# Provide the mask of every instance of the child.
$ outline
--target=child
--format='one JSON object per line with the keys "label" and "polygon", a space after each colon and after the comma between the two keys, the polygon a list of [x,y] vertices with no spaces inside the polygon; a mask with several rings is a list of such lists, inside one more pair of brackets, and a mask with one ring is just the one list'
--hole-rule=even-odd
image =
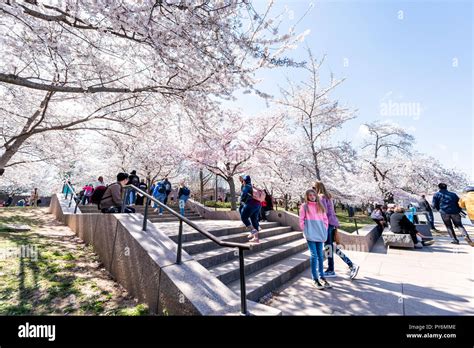
{"label": "child", "polygon": [[325,208],[329,226],[328,231],[328,237],[325,243],[325,248],[328,252],[328,267],[324,275],[325,278],[336,277],[336,274],[334,270],[334,252],[346,263],[350,271],[350,278],[354,279],[358,272],[359,266],[354,264],[342,251],[340,248],[334,246],[336,229],[340,226],[335,212],[331,194],[326,189],[325,185],[320,181],[316,181],[313,187],[318,194],[321,202]]}
{"label": "child", "polygon": [[306,191],[305,198],[305,203],[300,206],[300,226],[302,230],[310,251],[310,262],[313,282],[317,289],[331,288],[331,286],[324,277],[323,264],[323,245],[327,238],[328,220],[325,210],[315,190],[311,189]]}

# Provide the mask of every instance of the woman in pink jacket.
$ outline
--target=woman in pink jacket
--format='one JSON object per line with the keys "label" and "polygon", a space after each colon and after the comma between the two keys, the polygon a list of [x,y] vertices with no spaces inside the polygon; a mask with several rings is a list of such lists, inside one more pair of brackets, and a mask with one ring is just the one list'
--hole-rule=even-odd
{"label": "woman in pink jacket", "polygon": [[327,231],[328,235],[327,240],[325,243],[325,250],[327,250],[328,260],[328,267],[324,274],[324,278],[336,277],[336,274],[334,270],[334,252],[348,265],[350,272],[350,278],[354,279],[358,272],[359,266],[355,264],[344,254],[339,246],[335,245],[335,234],[339,226],[339,222],[336,215],[331,194],[326,189],[324,185],[321,181],[316,181],[313,187],[318,194],[320,200],[325,209],[328,219],[328,229]]}
{"label": "woman in pink jacket", "polygon": [[310,262],[313,282],[316,288],[319,289],[330,288],[331,286],[324,277],[323,264],[324,259],[323,254],[323,245],[327,238],[328,219],[324,207],[320,201],[318,196],[315,190],[311,189],[306,191],[305,198],[305,203],[301,205],[299,219],[300,217],[300,226],[302,230],[310,251]]}

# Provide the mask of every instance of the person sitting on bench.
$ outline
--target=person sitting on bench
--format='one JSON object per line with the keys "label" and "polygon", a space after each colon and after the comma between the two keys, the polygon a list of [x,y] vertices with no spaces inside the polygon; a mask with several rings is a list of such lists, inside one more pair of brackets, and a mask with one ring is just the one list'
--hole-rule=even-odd
{"label": "person sitting on bench", "polygon": [[434,240],[425,241],[423,240],[424,236],[416,230],[416,226],[410,221],[404,213],[405,211],[403,207],[397,206],[394,211],[394,212],[390,217],[390,222],[391,232],[398,234],[410,234],[412,238],[415,248],[421,248],[425,245],[430,245],[434,243]]}

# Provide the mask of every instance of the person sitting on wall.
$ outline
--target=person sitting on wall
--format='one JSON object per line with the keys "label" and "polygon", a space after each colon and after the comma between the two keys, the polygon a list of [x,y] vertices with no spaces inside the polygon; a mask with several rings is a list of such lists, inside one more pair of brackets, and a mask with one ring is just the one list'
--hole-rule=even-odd
{"label": "person sitting on wall", "polygon": [[377,225],[377,229],[380,234],[381,234],[386,226],[384,216],[381,205],[376,205],[375,209],[371,212],[370,217]]}
{"label": "person sitting on wall", "polygon": [[[116,182],[108,186],[99,204],[99,208],[102,213],[121,213],[122,200],[123,186],[127,185],[129,177],[127,173],[118,173]],[[131,207],[125,207],[124,213],[135,213],[135,209]]]}
{"label": "person sitting on wall", "polygon": [[423,245],[430,245],[434,243],[434,240],[424,241],[424,236],[416,230],[416,226],[409,220],[405,214],[404,208],[400,206],[397,206],[394,211],[390,218],[390,227],[392,232],[396,234],[409,234],[412,238],[415,248],[423,248]]}

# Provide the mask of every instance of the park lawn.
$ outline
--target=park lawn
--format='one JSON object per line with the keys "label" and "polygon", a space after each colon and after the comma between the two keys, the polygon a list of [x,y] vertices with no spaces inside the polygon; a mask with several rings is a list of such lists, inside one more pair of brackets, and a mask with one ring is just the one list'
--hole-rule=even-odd
{"label": "park lawn", "polygon": [[[68,229],[55,221],[52,215],[46,213],[46,209],[33,209],[18,208],[14,209],[0,209],[0,315],[145,315],[149,312],[145,305],[137,303],[119,284],[114,282],[101,264],[91,247],[87,246]],[[27,232],[10,232],[1,227],[6,223],[29,225],[32,229]],[[33,252],[24,258],[13,254],[21,246],[29,246]]]}
{"label": "park lawn", "polygon": [[[339,228],[345,232],[352,233],[356,231],[355,224],[353,220],[348,217],[347,211],[343,211],[339,209],[336,209],[336,215],[338,219],[340,224]],[[375,224],[374,221],[367,216],[359,213],[355,215],[357,222],[357,228],[359,229],[367,225]],[[295,214],[299,214],[299,211],[294,209],[290,211]]]}
{"label": "park lawn", "polygon": [[[347,212],[341,212],[337,211],[336,214],[340,224],[340,229],[346,232],[347,232],[351,233],[356,231],[355,225],[354,221],[350,218],[348,216]],[[357,225],[358,229],[359,229],[367,225],[375,224],[374,221],[365,215],[362,215],[356,214]]]}

